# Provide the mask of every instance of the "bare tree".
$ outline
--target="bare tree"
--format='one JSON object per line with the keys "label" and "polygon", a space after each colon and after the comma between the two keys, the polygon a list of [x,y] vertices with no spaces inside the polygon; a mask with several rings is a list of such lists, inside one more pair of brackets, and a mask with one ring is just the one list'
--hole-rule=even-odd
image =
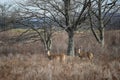
{"label": "bare tree", "polygon": [[[45,10],[47,14],[46,16],[47,16],[52,20],[59,26],[57,27],[60,27],[65,30],[68,34],[68,49],[67,51],[68,55],[74,56],[74,31],[76,31],[79,27],[80,29],[81,25],[86,19],[87,9],[86,11],[88,4],[88,0],[33,0],[35,1],[28,0],[28,2],[27,2],[29,6],[32,6],[32,8],[39,10],[39,14],[41,14],[43,9],[44,10]],[[43,3],[47,4],[46,5],[46,7],[43,6]],[[29,4],[30,3],[32,4]]]}
{"label": "bare tree", "polygon": [[51,51],[52,47],[52,39],[55,31],[54,27],[50,24],[48,25],[45,21],[42,26],[41,25],[41,29],[40,27],[36,28],[34,27],[36,26],[32,26],[31,29],[37,32],[37,33],[40,38],[41,43],[42,42],[44,46],[45,52],[47,51]]}
{"label": "bare tree", "polygon": [[[21,3],[17,4],[21,7],[21,11],[19,13],[19,17],[17,23],[22,24],[22,25],[27,27],[28,29],[19,36],[22,36],[23,35],[31,29],[37,33],[39,38],[38,40],[40,40],[43,44],[45,51],[50,51],[52,47],[52,39],[55,31],[54,24],[53,26],[54,22],[45,14],[47,14],[46,10],[40,10],[36,8],[32,7],[29,6],[34,3],[29,2],[28,6],[25,2],[25,4]],[[43,1],[42,5],[43,4],[42,6],[45,8],[45,4]],[[35,24],[33,23],[34,21],[35,23]],[[39,12],[40,11],[42,12]]]}
{"label": "bare tree", "polygon": [[107,0],[89,0],[89,4],[88,11],[89,9],[88,13],[90,22],[91,29],[94,35],[97,40],[102,46],[103,48],[105,43],[104,42],[104,34],[106,25],[108,24],[115,13],[119,10],[120,6],[116,5],[118,0],[111,0],[113,1]]}

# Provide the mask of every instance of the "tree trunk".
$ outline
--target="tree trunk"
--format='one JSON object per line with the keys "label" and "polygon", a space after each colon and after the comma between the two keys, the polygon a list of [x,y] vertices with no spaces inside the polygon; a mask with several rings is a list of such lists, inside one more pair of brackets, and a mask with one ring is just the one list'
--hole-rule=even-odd
{"label": "tree trunk", "polygon": [[103,20],[101,18],[100,22],[99,26],[100,24],[100,37],[101,45],[103,48],[105,43],[104,40],[104,36],[105,38],[104,33],[105,28],[104,27]]}
{"label": "tree trunk", "polygon": [[100,34],[101,46],[104,47],[105,41],[104,36],[105,38],[104,33],[104,27],[102,23],[101,25],[101,29]]}
{"label": "tree trunk", "polygon": [[99,25],[100,27],[99,26],[100,30],[100,39],[102,47],[104,47],[104,25],[102,17],[102,1],[100,0],[98,2],[98,7],[99,15],[98,22],[99,20]]}
{"label": "tree trunk", "polygon": [[68,32],[68,47],[67,54],[70,56],[74,56],[74,31],[70,31],[72,32]]}

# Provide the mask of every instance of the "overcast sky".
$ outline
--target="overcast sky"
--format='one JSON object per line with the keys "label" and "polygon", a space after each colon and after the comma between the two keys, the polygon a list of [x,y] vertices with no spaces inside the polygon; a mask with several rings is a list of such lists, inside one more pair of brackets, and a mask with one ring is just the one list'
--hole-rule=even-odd
{"label": "overcast sky", "polygon": [[14,1],[12,0],[0,0],[0,3],[8,3]]}
{"label": "overcast sky", "polygon": [[15,3],[15,1],[17,2],[24,1],[26,0],[4,0],[0,0],[0,3],[5,3],[9,4],[10,2],[10,4]]}
{"label": "overcast sky", "polygon": [[[26,0],[4,0],[0,0],[0,3],[7,3],[10,4],[8,3],[13,4],[15,3],[15,1],[17,2],[24,1]],[[109,1],[110,1],[111,0],[109,0]],[[118,1],[119,1],[120,0],[118,0]]]}

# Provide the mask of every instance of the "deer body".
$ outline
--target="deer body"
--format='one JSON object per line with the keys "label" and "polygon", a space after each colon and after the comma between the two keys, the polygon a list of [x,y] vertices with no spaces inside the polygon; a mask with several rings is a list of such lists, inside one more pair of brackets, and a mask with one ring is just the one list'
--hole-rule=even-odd
{"label": "deer body", "polygon": [[87,59],[92,60],[94,56],[93,53],[89,52],[85,52],[80,50],[79,48],[78,51],[75,52],[77,56],[79,56],[81,58],[89,58]]}
{"label": "deer body", "polygon": [[47,53],[49,59],[52,60],[65,61],[66,57],[66,55],[64,54],[51,54],[49,50]]}

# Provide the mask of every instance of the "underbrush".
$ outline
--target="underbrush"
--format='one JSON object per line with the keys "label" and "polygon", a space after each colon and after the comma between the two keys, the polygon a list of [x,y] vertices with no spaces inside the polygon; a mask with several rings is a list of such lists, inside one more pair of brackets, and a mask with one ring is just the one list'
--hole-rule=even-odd
{"label": "underbrush", "polygon": [[43,55],[38,54],[28,55],[20,55],[22,54],[12,55],[12,54],[8,57],[4,56],[0,57],[0,80],[119,80],[120,78],[120,61],[116,60],[109,62],[103,64],[103,63],[98,64],[98,63],[91,62],[86,60],[87,61],[82,61],[79,59],[72,59],[71,61],[67,61],[63,63],[64,62],[59,62],[51,60],[51,61],[46,57]]}

